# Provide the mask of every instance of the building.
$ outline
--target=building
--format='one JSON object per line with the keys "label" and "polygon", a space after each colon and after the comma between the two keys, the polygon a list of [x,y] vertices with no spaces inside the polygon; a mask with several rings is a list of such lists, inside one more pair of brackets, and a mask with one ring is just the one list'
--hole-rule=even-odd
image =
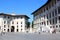
{"label": "building", "polygon": [[8,14],[0,13],[0,31],[7,32],[26,32],[27,26],[28,21],[29,17],[25,15],[17,15],[11,14],[13,15]]}
{"label": "building", "polygon": [[52,29],[55,29],[57,31],[55,32],[60,32],[60,0],[48,0],[43,6],[39,8],[35,11],[32,13],[33,17],[34,25],[34,32],[40,32],[38,31],[47,32],[51,32]]}

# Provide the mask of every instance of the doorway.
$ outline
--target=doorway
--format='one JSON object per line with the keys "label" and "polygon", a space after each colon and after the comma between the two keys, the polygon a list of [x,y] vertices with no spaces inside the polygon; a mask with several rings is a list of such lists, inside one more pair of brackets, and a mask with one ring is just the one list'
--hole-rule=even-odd
{"label": "doorway", "polygon": [[14,26],[11,26],[11,32],[14,32],[14,28],[15,30]]}

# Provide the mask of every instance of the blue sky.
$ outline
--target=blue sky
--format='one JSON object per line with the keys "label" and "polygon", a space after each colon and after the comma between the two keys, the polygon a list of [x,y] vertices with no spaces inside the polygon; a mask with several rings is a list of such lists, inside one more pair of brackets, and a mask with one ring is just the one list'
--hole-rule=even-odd
{"label": "blue sky", "polygon": [[0,0],[0,14],[2,12],[7,14],[11,14],[14,13],[20,15],[18,14],[23,14],[29,16],[30,17],[29,21],[31,22],[33,19],[32,15],[30,14],[33,12],[44,4],[45,4],[47,0]]}

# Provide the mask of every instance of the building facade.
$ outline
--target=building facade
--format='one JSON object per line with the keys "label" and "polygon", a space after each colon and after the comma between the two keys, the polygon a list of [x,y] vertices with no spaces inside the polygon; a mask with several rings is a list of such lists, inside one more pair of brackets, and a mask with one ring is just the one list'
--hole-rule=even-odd
{"label": "building facade", "polygon": [[32,13],[33,15],[34,27],[34,32],[42,31],[43,32],[51,32],[52,27],[53,28],[57,31],[55,32],[60,32],[60,0],[48,0],[44,5]]}
{"label": "building facade", "polygon": [[8,14],[0,13],[0,31],[5,32],[26,32],[27,26],[28,21],[29,17],[25,15],[12,15]]}

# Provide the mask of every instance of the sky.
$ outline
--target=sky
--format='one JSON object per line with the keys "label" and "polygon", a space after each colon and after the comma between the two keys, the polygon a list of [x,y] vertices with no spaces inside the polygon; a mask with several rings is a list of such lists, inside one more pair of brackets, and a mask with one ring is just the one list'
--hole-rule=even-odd
{"label": "sky", "polygon": [[31,18],[29,20],[31,23],[33,19],[33,16],[30,14],[39,8],[47,2],[47,0],[0,0],[0,13],[12,14],[13,13],[17,15],[26,15]]}

